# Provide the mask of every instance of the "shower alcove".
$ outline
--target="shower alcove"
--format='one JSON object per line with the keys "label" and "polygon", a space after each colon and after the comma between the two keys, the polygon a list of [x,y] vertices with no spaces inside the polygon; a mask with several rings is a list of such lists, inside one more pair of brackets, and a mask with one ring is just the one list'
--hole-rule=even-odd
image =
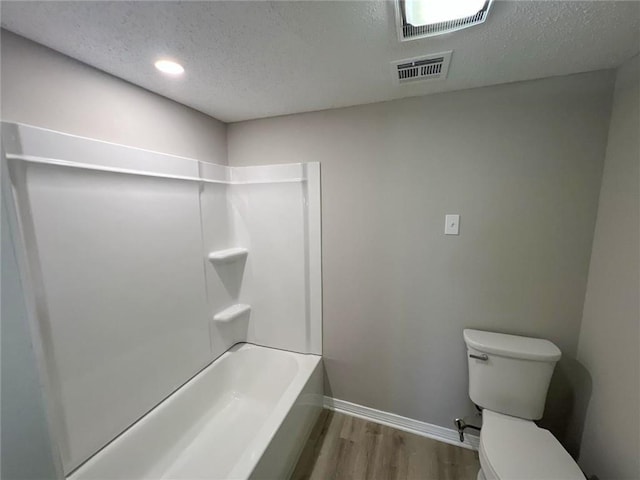
{"label": "shower alcove", "polygon": [[320,165],[313,163],[234,168],[75,136],[19,124],[3,123],[2,189],[29,316],[29,329],[38,361],[43,399],[59,476],[73,479],[106,478],[279,478],[288,476],[322,405],[322,361],[320,235]]}

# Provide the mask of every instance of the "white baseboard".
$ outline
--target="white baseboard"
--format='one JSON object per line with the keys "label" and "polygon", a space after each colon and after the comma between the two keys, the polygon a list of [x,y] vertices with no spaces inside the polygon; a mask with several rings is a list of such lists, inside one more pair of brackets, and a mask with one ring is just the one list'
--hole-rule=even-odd
{"label": "white baseboard", "polygon": [[324,396],[324,407],[328,409],[388,426],[450,444],[474,450],[477,450],[479,445],[479,437],[465,433],[464,438],[464,442],[460,442],[458,432],[455,430],[435,425],[387,412],[378,410],[335,398]]}

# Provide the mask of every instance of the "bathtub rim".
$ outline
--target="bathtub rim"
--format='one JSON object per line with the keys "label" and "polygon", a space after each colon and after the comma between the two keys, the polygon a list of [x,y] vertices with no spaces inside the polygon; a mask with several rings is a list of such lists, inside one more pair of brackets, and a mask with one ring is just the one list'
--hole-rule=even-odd
{"label": "bathtub rim", "polygon": [[[228,476],[230,479],[243,478],[249,478],[255,469],[282,425],[307,385],[311,380],[316,369],[320,368],[322,356],[315,354],[309,354],[294,352],[248,343],[241,344],[253,347],[258,347],[281,351],[295,356],[301,368],[280,398],[276,406],[249,445],[236,461]],[[322,403],[320,399],[318,406],[322,409]]]}
{"label": "bathtub rim", "polygon": [[66,480],[82,480],[86,478],[97,478],[91,476],[85,477],[84,474],[90,472],[94,463],[110,454],[115,455],[109,451],[116,442],[120,441],[135,428],[142,428],[145,422],[153,421],[151,416],[158,412],[157,408],[168,407],[165,403],[174,399],[176,395],[197,381],[219,362],[240,351],[256,349],[274,351],[284,355],[293,356],[298,366],[298,370],[285,389],[267,418],[257,431],[255,435],[236,459],[226,474],[226,478],[239,478],[248,479],[254,470],[276,434],[280,426],[284,421],[307,384],[322,361],[322,355],[295,352],[247,342],[238,342],[218,357],[211,361],[190,378],[114,438],[97,452],[65,476],[61,477]]}

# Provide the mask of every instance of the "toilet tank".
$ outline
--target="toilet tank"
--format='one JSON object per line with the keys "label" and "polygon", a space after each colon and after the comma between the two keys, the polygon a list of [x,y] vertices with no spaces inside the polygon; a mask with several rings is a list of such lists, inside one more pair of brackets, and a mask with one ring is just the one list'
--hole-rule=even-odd
{"label": "toilet tank", "polygon": [[561,356],[561,352],[557,346],[547,340],[477,330],[465,329],[463,333],[467,349],[469,373],[469,394],[472,401],[477,405],[492,411],[530,420],[539,420],[543,414],[549,384],[555,365]]}

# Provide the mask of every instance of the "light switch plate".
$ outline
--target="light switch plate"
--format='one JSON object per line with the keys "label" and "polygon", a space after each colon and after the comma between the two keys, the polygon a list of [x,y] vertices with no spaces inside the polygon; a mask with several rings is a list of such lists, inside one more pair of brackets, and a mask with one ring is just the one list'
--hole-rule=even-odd
{"label": "light switch plate", "polygon": [[447,214],[445,217],[445,235],[459,235],[459,228],[460,214]]}

